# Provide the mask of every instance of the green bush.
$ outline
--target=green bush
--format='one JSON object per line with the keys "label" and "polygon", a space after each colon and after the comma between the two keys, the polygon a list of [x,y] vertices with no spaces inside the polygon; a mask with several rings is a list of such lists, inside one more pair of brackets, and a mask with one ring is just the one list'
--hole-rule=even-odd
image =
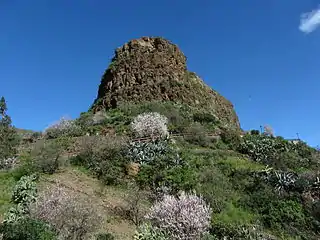
{"label": "green bush", "polygon": [[126,146],[126,142],[121,138],[115,138],[113,139],[109,139],[106,141],[100,142],[98,146],[97,145],[86,148],[78,155],[70,159],[71,164],[85,167],[92,171],[101,181],[108,185],[120,184],[123,180],[125,175],[125,166],[128,162],[128,159],[126,158],[124,150]]}
{"label": "green bush", "polygon": [[241,143],[241,138],[239,133],[235,131],[231,130],[223,130],[221,134],[221,139],[224,143],[228,145],[230,149],[235,150],[237,150],[239,147]]}
{"label": "green bush", "polygon": [[273,199],[273,200],[269,202],[265,202],[263,207],[261,207],[260,212],[264,225],[269,228],[274,229],[281,230],[284,228],[288,229],[290,226],[290,229],[295,228],[306,228],[307,219],[304,213],[303,207],[300,203],[290,200],[282,200],[278,201]]}
{"label": "green bush", "polygon": [[113,240],[116,238],[110,233],[100,233],[98,234],[97,234],[95,239],[98,240]]}
{"label": "green bush", "polygon": [[168,187],[171,191],[175,192],[181,189],[190,190],[194,185],[196,176],[190,165],[179,154],[174,147],[168,149],[167,153],[157,155],[153,161],[148,164],[141,165],[140,170],[136,178],[137,183],[142,187],[150,188],[155,191],[160,188],[164,187]]}
{"label": "green bush", "polygon": [[62,160],[61,156],[63,150],[59,142],[53,141],[50,142],[44,141],[37,143],[31,151],[29,156],[29,160],[27,160],[26,165],[27,165],[35,171],[45,173],[52,174],[56,172],[62,164]]}
{"label": "green bush", "polygon": [[139,227],[134,236],[134,240],[169,240],[169,237],[160,229],[153,227],[149,224],[144,224],[140,226]]}
{"label": "green bush", "polygon": [[29,214],[30,208],[30,204],[36,201],[37,193],[36,182],[37,178],[35,174],[30,176],[23,176],[17,183],[14,187],[12,194],[11,200],[15,205],[9,209],[9,211],[5,214],[5,218],[4,222],[9,223],[13,223],[24,218]]}
{"label": "green bush", "polygon": [[188,134],[184,136],[184,139],[188,142],[192,144],[199,145],[203,147],[207,147],[209,146],[211,142],[209,138],[206,134],[206,129],[199,123],[195,123],[191,125],[186,129],[186,134]]}
{"label": "green bush", "polygon": [[49,225],[41,221],[30,218],[26,218],[13,223],[4,223],[0,225],[0,234],[3,234],[3,240],[56,240],[58,239],[56,234]]}

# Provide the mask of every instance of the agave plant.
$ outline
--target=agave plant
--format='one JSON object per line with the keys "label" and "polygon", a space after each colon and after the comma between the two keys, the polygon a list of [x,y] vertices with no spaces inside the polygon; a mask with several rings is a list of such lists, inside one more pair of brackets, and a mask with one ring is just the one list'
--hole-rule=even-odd
{"label": "agave plant", "polygon": [[297,179],[297,177],[294,173],[288,172],[276,171],[274,172],[275,176],[275,187],[276,191],[280,193],[285,190],[287,190],[294,185]]}

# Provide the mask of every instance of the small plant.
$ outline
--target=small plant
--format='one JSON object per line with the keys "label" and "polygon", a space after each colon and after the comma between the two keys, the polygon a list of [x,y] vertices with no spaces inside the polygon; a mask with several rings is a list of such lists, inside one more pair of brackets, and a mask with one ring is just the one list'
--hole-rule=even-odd
{"label": "small plant", "polygon": [[131,127],[133,131],[137,137],[146,137],[159,138],[166,137],[169,135],[167,127],[168,119],[164,116],[163,116],[156,112],[150,112],[148,113],[143,113],[134,118],[133,122],[131,123]]}
{"label": "small plant", "polygon": [[149,224],[144,224],[140,226],[139,227],[134,236],[134,240],[169,240],[168,236],[166,236],[166,235],[162,230],[155,227],[153,227]]}
{"label": "small plant", "polygon": [[0,170],[2,169],[4,170],[8,170],[14,168],[18,163],[19,162],[17,157],[11,157],[4,159],[0,159]]}
{"label": "small plant", "polygon": [[30,176],[24,176],[18,181],[13,190],[12,197],[12,202],[16,204],[15,206],[10,208],[8,212],[6,214],[4,222],[11,223],[16,222],[21,219],[22,219],[29,214],[30,208],[30,204],[31,204],[36,201],[37,193],[36,182],[37,178],[35,174]]}
{"label": "small plant", "polygon": [[98,234],[97,234],[95,239],[98,240],[113,240],[116,238],[110,233],[100,233]]}
{"label": "small plant", "polygon": [[177,197],[169,195],[165,195],[161,201],[157,202],[151,207],[150,212],[146,215],[146,219],[149,220],[152,226],[161,229],[170,235],[170,239],[187,239],[193,240],[200,239],[206,233],[210,225],[211,215],[212,211],[210,207],[206,204],[202,197],[199,197],[194,194],[187,194],[183,192]]}

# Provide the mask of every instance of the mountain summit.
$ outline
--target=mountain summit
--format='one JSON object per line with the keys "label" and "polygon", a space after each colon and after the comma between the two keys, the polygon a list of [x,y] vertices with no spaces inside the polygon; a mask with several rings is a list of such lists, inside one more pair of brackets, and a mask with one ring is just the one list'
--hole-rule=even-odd
{"label": "mountain summit", "polygon": [[132,40],[115,50],[115,54],[110,65],[103,75],[99,88],[97,97],[92,107],[94,112],[104,109],[115,108],[121,104],[126,103],[139,103],[149,101],[170,101],[178,103],[182,103],[214,114],[224,126],[236,129],[240,129],[240,124],[232,103],[208,86],[194,73],[187,70],[186,61],[185,56],[178,46],[163,38],[157,37],[143,37],[138,39]]}

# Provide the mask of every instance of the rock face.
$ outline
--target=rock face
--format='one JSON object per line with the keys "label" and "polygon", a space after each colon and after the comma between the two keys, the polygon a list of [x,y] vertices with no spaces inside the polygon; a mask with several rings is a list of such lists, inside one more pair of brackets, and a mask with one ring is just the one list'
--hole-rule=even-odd
{"label": "rock face", "polygon": [[159,38],[144,37],[129,42],[116,50],[115,55],[109,67],[105,72],[102,78],[97,97],[93,105],[93,111],[97,111],[103,108],[108,109],[117,107],[119,104],[129,102],[134,103],[157,100],[162,101],[171,101],[185,104],[214,113],[222,123],[229,127],[240,129],[239,121],[231,102],[226,99],[208,86],[195,74],[187,70],[186,63],[186,58],[177,46],[165,39]]}

